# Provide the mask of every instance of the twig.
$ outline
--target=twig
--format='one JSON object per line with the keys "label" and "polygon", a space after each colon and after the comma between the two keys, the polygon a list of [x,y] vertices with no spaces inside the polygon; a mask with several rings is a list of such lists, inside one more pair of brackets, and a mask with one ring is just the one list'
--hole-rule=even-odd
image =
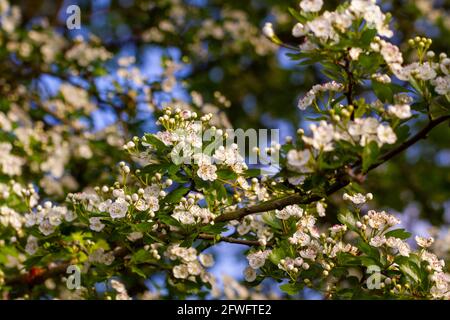
{"label": "twig", "polygon": [[[251,214],[265,212],[277,209],[281,209],[289,205],[298,204],[309,204],[321,200],[325,196],[317,195],[300,194],[298,193],[277,199],[268,201],[254,206],[241,208],[231,212],[224,213],[216,218],[215,222],[223,222],[242,219],[244,217]],[[443,122],[450,119],[450,115],[446,115],[430,121],[427,126],[422,129],[418,133],[395,148],[387,152],[378,159],[380,160],[368,168],[366,173],[376,168],[389,160],[408,148],[422,139],[426,138],[427,134],[435,127]],[[348,185],[350,181],[344,178],[345,179],[339,179],[324,193],[328,196]],[[361,170],[361,162],[358,161],[353,164],[352,169],[357,172]]]}
{"label": "twig", "polygon": [[231,237],[225,237],[221,236],[217,239],[216,240],[216,235],[203,233],[200,233],[198,237],[199,239],[208,240],[214,240],[218,242],[220,241],[225,242],[236,244],[240,244],[250,246],[261,246],[260,242],[258,241],[251,240],[239,239]]}

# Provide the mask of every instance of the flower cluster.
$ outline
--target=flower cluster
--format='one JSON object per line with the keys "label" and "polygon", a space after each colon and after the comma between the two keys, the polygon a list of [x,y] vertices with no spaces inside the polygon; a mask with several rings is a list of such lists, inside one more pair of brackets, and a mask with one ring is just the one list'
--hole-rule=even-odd
{"label": "flower cluster", "polygon": [[169,247],[166,253],[169,259],[174,260],[178,260],[182,263],[175,265],[173,269],[173,274],[175,278],[180,279],[188,279],[192,281],[196,281],[196,277],[200,277],[202,281],[207,283],[211,281],[211,276],[205,271],[204,267],[211,267],[214,263],[213,257],[208,254],[203,254],[197,255],[197,251],[193,248],[184,248],[177,245]]}

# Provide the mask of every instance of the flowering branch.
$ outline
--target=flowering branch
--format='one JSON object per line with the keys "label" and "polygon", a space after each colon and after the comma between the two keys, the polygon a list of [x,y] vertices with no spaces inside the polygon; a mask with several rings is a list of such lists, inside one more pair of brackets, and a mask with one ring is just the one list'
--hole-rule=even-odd
{"label": "flowering branch", "polygon": [[[298,204],[309,204],[323,199],[323,197],[319,195],[309,195],[296,193],[296,194],[291,195],[277,199],[268,201],[254,206],[242,208],[234,211],[225,213],[216,218],[215,222],[222,222],[234,220],[239,220],[248,215],[258,213],[279,209],[281,209],[289,205]],[[445,115],[431,121],[427,125],[415,135],[401,144],[397,147],[389,151],[379,158],[379,161],[369,167],[366,173],[376,168],[389,160],[419,141],[426,138],[428,133],[434,128],[445,121],[450,119],[450,115]],[[326,195],[328,196],[348,185],[350,179],[340,179],[327,190]],[[351,171],[359,171],[361,163],[358,161],[352,166],[353,170]]]}
{"label": "flowering branch", "polygon": [[218,236],[210,234],[205,233],[201,233],[198,237],[199,239],[208,240],[212,240],[216,242],[226,242],[236,244],[240,244],[250,246],[259,246],[261,245],[259,241],[248,240],[242,239],[237,239],[232,237],[228,237]]}

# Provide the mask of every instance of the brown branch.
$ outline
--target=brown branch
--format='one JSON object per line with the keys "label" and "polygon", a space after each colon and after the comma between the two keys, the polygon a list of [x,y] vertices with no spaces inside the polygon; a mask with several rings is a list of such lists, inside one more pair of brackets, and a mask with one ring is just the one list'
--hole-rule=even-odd
{"label": "brown branch", "polygon": [[[47,279],[64,274],[69,266],[76,263],[72,261],[52,263],[45,268],[32,268],[29,272],[10,278],[5,278],[5,286],[27,285],[31,287],[43,283]],[[231,237],[219,237],[217,240],[215,235],[204,233],[200,233],[197,239],[208,240],[215,240],[218,242],[225,242],[250,246],[258,246],[262,245],[258,241],[238,239]],[[130,253],[128,249],[121,247],[117,247],[113,253],[115,258],[120,258],[125,256]],[[270,247],[270,244],[266,245]]]}
{"label": "brown branch", "polygon": [[[241,208],[231,212],[224,213],[216,218],[215,222],[223,222],[242,219],[244,217],[251,214],[265,212],[277,209],[281,209],[289,205],[298,204],[309,204],[320,200],[325,197],[320,195],[301,194],[297,193],[285,197],[272,200],[250,207]],[[387,152],[379,158],[378,162],[369,167],[366,173],[376,168],[402,152],[422,139],[425,139],[431,130],[438,125],[450,119],[450,115],[446,115],[430,121],[425,127],[412,137],[393,149]],[[325,193],[326,197],[341,189],[349,184],[349,179],[344,177],[345,178],[338,179],[335,183],[331,185]],[[361,170],[361,162],[358,161],[351,167],[353,171],[358,172]]]}
{"label": "brown branch", "polygon": [[[215,222],[223,222],[240,219],[251,214],[269,211],[277,209],[281,209],[288,205],[297,204],[307,204],[318,201],[336,192],[349,184],[350,180],[346,177],[341,177],[327,189],[325,195],[299,194],[294,194],[281,198],[272,200],[250,207],[243,208],[230,212],[225,213],[216,218]],[[62,262],[50,266],[46,269],[42,270],[38,275],[33,275],[29,273],[15,277],[5,279],[5,285],[10,286],[26,284],[30,286],[41,283],[47,279],[61,274],[66,272],[68,266],[72,264],[71,262]],[[395,148],[387,152],[381,157],[377,163],[369,167],[368,171],[372,170],[399,154],[422,139],[426,138],[429,132],[438,125],[450,119],[450,114],[430,121],[421,131]],[[259,246],[260,242],[250,240],[238,239],[230,237],[221,237],[216,240],[216,235],[201,233],[197,238],[205,240],[214,240],[231,243],[252,246]],[[127,249],[119,247],[114,250],[115,257],[122,257],[129,253]],[[361,164],[359,160],[351,167],[355,171],[360,171]]]}
{"label": "brown branch", "polygon": [[261,246],[261,244],[257,241],[253,240],[237,239],[238,238],[220,236],[216,239],[216,235],[204,233],[200,233],[198,237],[199,239],[208,240],[213,240],[219,242],[226,242],[236,244],[240,244],[250,246]]}
{"label": "brown branch", "polygon": [[445,115],[430,121],[426,126],[415,135],[408,140],[407,140],[397,147],[387,152],[382,156],[380,158],[378,162],[374,164],[369,167],[368,171],[372,170],[376,168],[402,152],[422,139],[426,139],[429,132],[434,128],[440,124],[450,119],[450,115]]}
{"label": "brown branch", "polygon": [[[68,262],[61,262],[49,264],[49,266],[45,269],[36,268],[35,270],[40,270],[37,272],[33,271],[33,268],[28,273],[24,274],[11,278],[5,278],[5,286],[24,285],[32,286],[42,283],[47,279],[58,275],[66,273],[67,268],[71,265],[76,263],[70,261]],[[128,250],[121,247],[117,247],[113,253],[116,258],[125,256],[128,252]]]}

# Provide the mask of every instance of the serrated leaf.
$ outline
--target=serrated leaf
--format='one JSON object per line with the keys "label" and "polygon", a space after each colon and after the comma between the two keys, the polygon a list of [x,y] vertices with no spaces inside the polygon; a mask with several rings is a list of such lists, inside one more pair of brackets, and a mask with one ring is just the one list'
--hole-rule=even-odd
{"label": "serrated leaf", "polygon": [[393,101],[393,93],[389,86],[385,84],[380,83],[376,81],[372,81],[372,87],[374,91],[375,94],[379,100],[385,103],[392,103]]}
{"label": "serrated leaf", "polygon": [[378,144],[374,141],[372,141],[364,147],[362,155],[362,168],[363,172],[367,172],[370,166],[376,162],[379,154],[379,149]]}
{"label": "serrated leaf", "polygon": [[138,267],[134,265],[131,267],[131,271],[134,273],[135,273],[143,278],[147,279],[147,275]]}
{"label": "serrated leaf", "polygon": [[396,229],[391,231],[390,231],[385,234],[385,238],[392,237],[398,238],[403,240],[411,237],[411,233],[408,232],[403,229]]}
{"label": "serrated leaf", "polygon": [[295,9],[291,7],[289,7],[288,10],[292,16],[300,22],[302,23],[306,23],[307,21],[305,17],[301,16],[299,12]]}
{"label": "serrated leaf", "polygon": [[155,147],[155,149],[159,151],[167,149],[167,146],[159,139],[153,134],[145,134],[145,141]]}
{"label": "serrated leaf", "polygon": [[216,172],[217,176],[221,179],[226,180],[235,180],[237,177],[236,173],[229,169],[222,169],[217,171]]}
{"label": "serrated leaf", "polygon": [[346,225],[349,229],[354,230],[355,228],[356,221],[353,215],[350,211],[347,210],[338,214],[337,219],[342,223]]}
{"label": "serrated leaf", "polygon": [[301,284],[295,283],[287,283],[282,285],[278,288],[284,292],[290,295],[294,295],[299,293],[303,286]]}
{"label": "serrated leaf", "polygon": [[405,260],[404,262],[399,265],[400,270],[406,275],[416,282],[417,283],[421,282],[420,281],[420,271],[418,266],[412,262],[408,260]]}
{"label": "serrated leaf", "polygon": [[190,191],[190,188],[184,187],[180,187],[168,193],[168,194],[163,200],[164,203],[178,203],[182,197]]}
{"label": "serrated leaf", "polygon": [[140,249],[132,254],[131,262],[132,262],[136,264],[145,263],[145,262],[154,261],[154,258],[152,254],[148,251],[144,249]]}

